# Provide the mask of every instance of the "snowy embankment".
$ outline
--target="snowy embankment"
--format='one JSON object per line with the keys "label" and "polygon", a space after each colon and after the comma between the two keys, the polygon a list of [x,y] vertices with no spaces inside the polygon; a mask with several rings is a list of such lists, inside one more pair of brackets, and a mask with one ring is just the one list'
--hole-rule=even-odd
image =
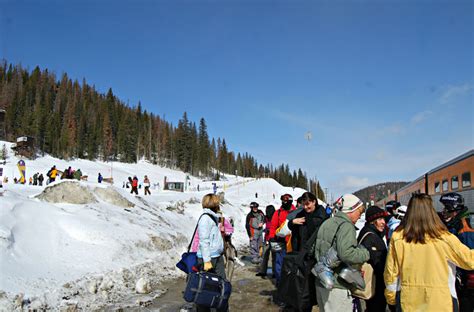
{"label": "snowy embankment", "polygon": [[[189,176],[186,192],[163,191],[163,180],[185,182],[187,175],[181,172],[143,162],[136,164],[110,163],[81,160],[64,161],[47,156],[31,161],[26,159],[26,180],[36,172],[45,174],[53,165],[62,170],[70,166],[88,176],[88,181],[73,182],[69,180],[57,181],[47,186],[36,186],[13,184],[13,178],[20,176],[16,165],[19,159],[10,152],[6,164],[2,165],[4,174],[10,181],[4,185],[0,203],[0,311],[20,310],[21,308],[58,310],[64,307],[92,310],[129,302],[132,306],[142,299],[136,292],[143,292],[152,297],[160,294],[159,284],[182,273],[174,267],[186,247],[202,209],[200,203],[202,196],[211,191],[213,181],[205,181]],[[240,246],[248,244],[244,224],[249,202],[258,201],[262,209],[269,204],[279,205],[279,195],[288,192],[296,198],[305,190],[283,187],[272,179],[253,180],[228,175],[224,181],[217,181],[218,191],[224,193],[223,214],[235,221],[234,245]],[[154,185],[151,196],[143,196],[143,189],[139,189],[139,196],[133,196],[123,184],[127,177],[137,175],[141,182],[146,174]],[[99,171],[105,177],[114,177],[114,184],[96,183]],[[10,143],[0,141],[0,147],[5,144],[9,147]]]}

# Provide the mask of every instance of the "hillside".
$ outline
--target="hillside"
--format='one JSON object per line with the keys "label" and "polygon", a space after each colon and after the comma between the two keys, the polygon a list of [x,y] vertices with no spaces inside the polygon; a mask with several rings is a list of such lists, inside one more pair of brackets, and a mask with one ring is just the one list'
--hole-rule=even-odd
{"label": "hillside", "polygon": [[[246,246],[248,242],[244,224],[250,201],[257,201],[262,208],[269,204],[279,206],[279,195],[290,192],[295,198],[303,193],[303,189],[282,186],[273,179],[256,179],[225,175],[220,181],[205,181],[190,175],[187,190],[183,192],[163,191],[164,176],[170,181],[184,181],[187,174],[142,161],[135,164],[83,160],[79,159],[68,161],[55,158],[47,155],[33,160],[26,160],[26,177],[38,172],[45,174],[53,164],[62,169],[69,167],[79,169],[89,177],[87,181],[57,181],[47,186],[32,186],[12,183],[14,177],[19,177],[17,166],[19,159],[9,151],[7,162],[1,166],[4,174],[9,180],[0,191],[0,281],[0,311],[20,311],[21,307],[41,309],[74,306],[85,311],[102,310],[112,302],[128,303],[134,307],[139,297],[134,288],[140,279],[144,279],[150,284],[152,291],[147,297],[159,296],[159,284],[183,274],[174,266],[187,245],[201,210],[200,198],[212,190],[212,183],[216,183],[225,200],[222,209],[225,216],[233,219],[235,226],[233,242],[237,247]],[[139,189],[139,196],[134,196],[122,185],[128,176],[137,175],[141,182],[146,173],[153,184],[159,182],[151,191],[152,196],[143,196],[143,189]],[[115,179],[113,184],[97,183],[98,172]],[[0,145],[6,144],[9,150],[11,143],[0,141]]]}
{"label": "hillside", "polygon": [[[301,168],[290,170],[289,164],[260,164],[253,156],[246,152],[234,152],[229,147],[232,142],[228,142],[222,137],[214,138],[208,134],[208,127],[204,116],[200,118],[198,123],[191,120],[185,111],[175,127],[171,122],[143,108],[140,102],[132,106],[117,97],[110,88],[106,94],[100,93],[84,79],[80,82],[69,78],[65,72],[59,80],[53,72],[37,67],[30,71],[19,65],[8,64],[4,61],[0,61],[0,110],[5,109],[4,124],[0,124],[0,139],[15,141],[18,137],[27,136],[34,138],[34,145],[40,155],[46,154],[63,159],[79,159],[118,161],[125,163],[135,163],[141,160],[190,173],[191,175],[215,179],[219,179],[222,173],[235,174],[245,177],[270,177],[287,186],[305,187],[309,184],[307,175]],[[310,181],[312,190],[316,181]]]}
{"label": "hillside", "polygon": [[[387,196],[389,192],[392,193],[396,191],[409,183],[410,182],[386,182],[380,183],[375,185],[369,186],[355,192],[353,194],[360,198],[364,203],[369,202],[373,199],[376,202],[382,199]],[[371,195],[375,195],[372,199]]]}

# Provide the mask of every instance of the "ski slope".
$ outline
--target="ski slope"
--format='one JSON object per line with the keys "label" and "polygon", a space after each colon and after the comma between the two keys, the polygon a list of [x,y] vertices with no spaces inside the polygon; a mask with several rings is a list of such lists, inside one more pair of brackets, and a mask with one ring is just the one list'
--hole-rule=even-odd
{"label": "ski slope", "polygon": [[[71,305],[85,310],[102,309],[112,303],[135,299],[137,282],[142,278],[148,283],[153,293],[162,282],[183,274],[174,267],[181,254],[186,248],[202,209],[200,202],[203,196],[211,191],[213,182],[218,186],[217,192],[224,192],[225,199],[222,209],[225,216],[235,221],[234,245],[241,246],[249,244],[244,224],[250,201],[257,201],[263,210],[268,203],[279,207],[280,194],[291,193],[295,199],[303,193],[304,189],[284,187],[272,179],[254,179],[231,176],[226,176],[224,181],[205,181],[190,175],[186,192],[162,191],[164,179],[185,182],[186,173],[157,166],[141,160],[138,164],[110,163],[77,159],[68,161],[46,156],[31,160],[25,159],[27,181],[36,171],[45,174],[54,164],[60,171],[68,168],[79,169],[88,177],[88,181],[74,182],[57,180],[49,185],[38,186],[13,184],[13,177],[21,177],[16,165],[19,160],[10,150],[6,164],[2,165],[4,174],[10,181],[4,184],[0,200],[0,311],[19,310],[23,307],[42,309],[48,308],[57,309]],[[143,189],[139,189],[139,196],[133,196],[123,183],[135,174],[142,183],[145,174],[156,186],[151,188],[152,196],[143,196]],[[60,202],[55,203],[41,198],[44,194],[53,190],[59,194]],[[114,184],[96,183],[99,171],[105,177],[113,177]],[[89,194],[88,202],[81,204],[72,204],[71,199],[79,199]],[[0,149],[4,143],[9,148],[11,143],[0,141]]]}

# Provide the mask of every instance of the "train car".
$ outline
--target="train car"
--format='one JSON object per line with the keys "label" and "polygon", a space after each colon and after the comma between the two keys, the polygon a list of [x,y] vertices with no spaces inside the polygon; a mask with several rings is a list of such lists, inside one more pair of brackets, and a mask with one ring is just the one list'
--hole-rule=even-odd
{"label": "train car", "polygon": [[426,193],[426,175],[425,175],[418,178],[397,191],[395,196],[397,201],[398,201],[403,205],[408,205],[408,202],[413,194],[418,193]]}
{"label": "train car", "polygon": [[443,193],[456,192],[462,195],[465,201],[465,205],[469,207],[470,212],[474,213],[474,190],[472,182],[472,176],[474,173],[474,149],[473,149],[433,169],[427,173],[428,191],[427,193],[432,196],[436,209],[441,211],[442,207],[439,199]]}
{"label": "train car", "polygon": [[428,194],[432,197],[435,207],[439,212],[443,208],[439,200],[442,194],[452,192],[456,192],[460,194],[464,197],[465,203],[471,213],[474,213],[474,191],[472,177],[474,173],[474,149],[473,149],[431,170],[422,176],[413,181],[389,196],[377,202],[378,205],[383,206],[390,200],[397,200],[403,205],[407,205],[409,200],[414,193],[423,193]]}

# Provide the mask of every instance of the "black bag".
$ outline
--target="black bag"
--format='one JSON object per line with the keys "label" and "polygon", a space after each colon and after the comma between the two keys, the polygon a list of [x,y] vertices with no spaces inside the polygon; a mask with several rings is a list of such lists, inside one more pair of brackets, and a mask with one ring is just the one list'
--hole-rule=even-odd
{"label": "black bag", "polygon": [[311,272],[311,268],[315,265],[315,260],[311,259],[305,259],[302,264],[301,262],[299,253],[289,253],[284,257],[280,283],[278,286],[278,294],[280,299],[287,304],[298,311],[302,311],[317,304],[315,284],[315,279]]}
{"label": "black bag", "polygon": [[191,247],[197,230],[200,218],[204,215],[208,215],[216,224],[217,226],[217,221],[215,220],[213,216],[207,213],[203,213],[199,218],[192,236],[191,241],[188,246],[187,251],[181,255],[181,259],[176,265],[177,269],[178,268],[187,274],[198,271],[196,267],[197,261],[197,253],[195,252],[190,252]]}
{"label": "black bag", "polygon": [[193,272],[188,275],[188,279],[185,291],[183,297],[187,302],[192,302],[204,307],[215,308],[219,310],[227,310],[228,302],[232,289],[231,283],[225,279],[216,274],[207,272]]}
{"label": "black bag", "polygon": [[317,237],[317,231],[315,231],[303,247],[301,251],[287,254],[284,258],[283,263],[280,283],[278,286],[278,296],[282,301],[297,311],[305,311],[309,308],[317,304],[315,282],[315,278],[311,271],[316,262],[316,261],[309,252]]}

